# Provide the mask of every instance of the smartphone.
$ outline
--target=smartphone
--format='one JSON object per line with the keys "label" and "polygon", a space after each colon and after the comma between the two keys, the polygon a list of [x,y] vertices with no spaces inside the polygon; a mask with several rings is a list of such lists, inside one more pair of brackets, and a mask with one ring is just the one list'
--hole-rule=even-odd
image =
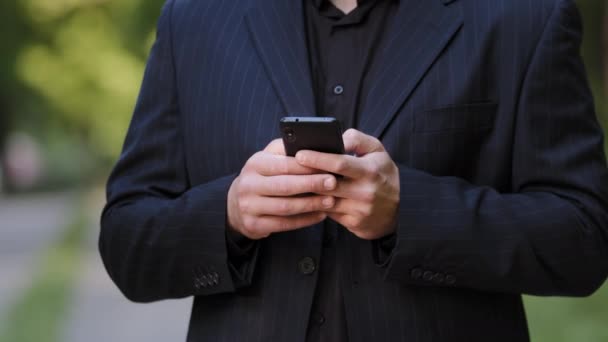
{"label": "smartphone", "polygon": [[299,150],[311,150],[321,152],[339,154],[344,154],[344,147],[340,122],[336,118],[330,117],[293,117],[285,117],[280,120],[280,128],[285,149],[287,155],[293,157]]}

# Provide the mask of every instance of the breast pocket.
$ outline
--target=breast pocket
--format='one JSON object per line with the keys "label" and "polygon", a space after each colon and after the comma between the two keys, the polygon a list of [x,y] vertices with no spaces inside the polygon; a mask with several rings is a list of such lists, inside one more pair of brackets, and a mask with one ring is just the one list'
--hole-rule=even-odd
{"label": "breast pocket", "polygon": [[497,103],[474,103],[421,111],[414,113],[413,130],[411,145],[412,166],[436,175],[447,176],[456,176],[467,179],[473,178],[481,159],[480,155],[486,147],[485,145],[493,129],[497,108]]}

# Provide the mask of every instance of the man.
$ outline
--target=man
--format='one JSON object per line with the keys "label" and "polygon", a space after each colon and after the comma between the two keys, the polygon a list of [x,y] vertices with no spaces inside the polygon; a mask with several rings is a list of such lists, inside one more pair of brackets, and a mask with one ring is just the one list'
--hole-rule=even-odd
{"label": "man", "polygon": [[[578,52],[581,37],[579,15],[571,0],[361,0],[293,0],[205,1],[169,0],[164,8],[139,99],[122,154],[108,183],[108,202],[103,214],[100,249],[109,274],[129,299],[140,302],[195,296],[188,341],[528,341],[528,333],[520,294],[586,296],[598,288],[607,276],[608,179],[600,130]],[[285,157],[278,130],[280,116],[303,115],[337,116],[344,125],[347,156],[301,151],[295,158]]]}

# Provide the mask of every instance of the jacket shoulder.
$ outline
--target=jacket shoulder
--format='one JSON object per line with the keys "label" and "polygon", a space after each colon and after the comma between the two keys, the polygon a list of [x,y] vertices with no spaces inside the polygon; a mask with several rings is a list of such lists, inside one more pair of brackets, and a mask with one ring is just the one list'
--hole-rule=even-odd
{"label": "jacket shoulder", "polygon": [[534,49],[550,21],[555,14],[566,8],[572,9],[576,7],[572,0],[495,0],[491,1],[483,0],[458,0],[461,6],[465,24],[478,37],[482,37],[488,40],[500,39],[510,41],[518,41],[517,45],[521,48],[527,46]]}
{"label": "jacket shoulder", "polygon": [[212,10],[216,15],[224,15],[231,11],[249,8],[250,4],[253,0],[168,0],[167,3],[173,7],[172,11],[177,15],[188,14],[192,16],[202,15]]}
{"label": "jacket shoulder", "polygon": [[571,0],[502,0],[498,1],[476,0],[458,0],[462,3],[464,15],[476,21],[485,21],[491,25],[492,23],[502,25],[505,29],[517,30],[517,28],[522,26],[540,30],[544,27],[554,11],[559,7],[573,5]]}

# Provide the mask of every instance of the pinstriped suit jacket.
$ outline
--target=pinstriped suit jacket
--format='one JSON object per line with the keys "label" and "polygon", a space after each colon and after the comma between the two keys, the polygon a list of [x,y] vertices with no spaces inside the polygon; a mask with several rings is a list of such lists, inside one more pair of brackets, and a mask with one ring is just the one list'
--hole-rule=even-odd
{"label": "pinstriped suit jacket", "polygon": [[[585,296],[601,285],[607,275],[608,177],[602,147],[602,137],[578,52],[581,37],[580,18],[571,0],[402,0],[386,41],[367,76],[374,85],[365,99],[358,126],[361,131],[379,137],[400,169],[401,195],[395,251],[382,266],[373,259],[374,244],[348,235],[337,246],[350,340],[355,341],[527,341],[528,335],[520,294]],[[262,240],[254,259],[242,270],[229,270],[224,232],[227,190],[246,160],[278,135],[278,119],[288,113],[313,113],[314,105],[304,35],[301,0],[168,0],[159,21],[158,38],[150,56],[143,85],[122,154],[108,182],[108,202],[102,217],[100,251],[110,276],[129,299],[144,302],[195,295],[188,341],[303,341],[317,276],[298,273],[298,261],[307,255],[320,261],[322,224]]]}

